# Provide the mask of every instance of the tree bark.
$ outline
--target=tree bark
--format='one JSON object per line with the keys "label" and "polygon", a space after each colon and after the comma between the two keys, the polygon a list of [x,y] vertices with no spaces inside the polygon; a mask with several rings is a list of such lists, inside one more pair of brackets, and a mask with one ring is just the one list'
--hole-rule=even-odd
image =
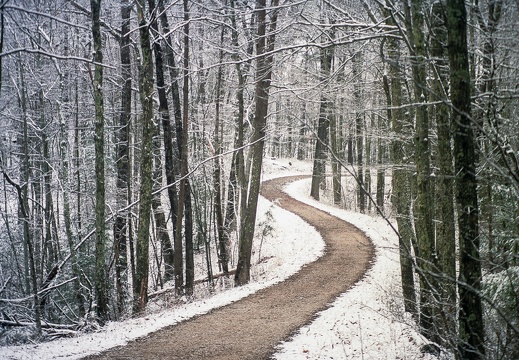
{"label": "tree bark", "polygon": [[366,198],[364,176],[364,161],[363,154],[364,148],[363,144],[364,136],[364,118],[362,114],[362,108],[361,79],[359,78],[361,75],[361,61],[362,63],[361,53],[357,51],[353,54],[352,61],[352,75],[355,80],[353,93],[355,113],[356,150],[357,180],[358,186],[357,191],[357,195],[359,210],[361,213],[365,213],[366,209]]}
{"label": "tree bark", "polygon": [[[158,24],[156,16],[157,8],[154,0],[148,0],[149,11],[152,16],[150,27],[155,35],[153,43],[153,47],[155,59],[155,71],[158,97],[159,99],[159,112],[163,130],[164,152],[166,181],[168,186],[168,196],[171,208],[170,212],[173,216],[172,220],[174,237],[176,225],[176,215],[178,207],[178,202],[175,183],[175,173],[173,141],[173,133],[167,96],[164,72],[164,53],[160,41]],[[160,235],[164,264],[164,280],[168,281],[174,278],[174,252],[170,237],[167,232]],[[161,179],[162,177],[162,165],[155,169],[157,173],[160,167]],[[161,11],[162,0],[159,0],[159,11]],[[166,17],[165,13],[159,16]],[[166,40],[166,46],[170,45]],[[163,29],[164,34],[167,31]]]}
{"label": "tree bark", "polygon": [[139,202],[139,224],[137,232],[136,255],[136,263],[135,278],[133,284],[134,302],[133,307],[134,313],[140,313],[145,309],[148,299],[149,252],[150,220],[151,216],[152,194],[153,181],[152,177],[153,159],[153,143],[152,145],[154,131],[153,116],[153,64],[149,30],[147,20],[145,16],[145,0],[137,0],[137,7],[142,63],[139,85],[140,91],[140,99],[142,107],[142,137],[141,160],[141,182]]}
{"label": "tree bark", "polygon": [[433,201],[431,183],[429,124],[427,104],[428,94],[426,79],[426,67],[425,60],[427,56],[425,47],[424,20],[424,7],[423,0],[412,0],[410,9],[405,10],[407,18],[406,23],[410,45],[413,86],[415,101],[418,105],[415,115],[415,137],[414,141],[417,184],[417,197],[415,211],[417,219],[416,224],[416,231],[419,249],[419,255],[417,261],[420,278],[420,325],[422,333],[431,340],[435,340],[434,319],[439,305],[433,294],[436,287],[434,272],[436,272],[436,253],[434,241],[434,230],[432,218]]}
{"label": "tree bark", "polygon": [[[389,82],[387,77],[383,78],[387,104],[387,114],[391,122],[393,139],[390,148],[393,165],[392,176],[392,188],[391,201],[396,210],[396,217],[399,233],[399,246],[400,268],[405,311],[417,317],[417,308],[412,256],[412,245],[415,241],[410,214],[410,203],[411,199],[409,189],[410,185],[409,176],[405,167],[404,155],[406,151],[405,146],[405,141],[408,134],[406,123],[407,118],[401,108],[402,102],[402,78],[400,60],[400,46],[398,40],[393,38],[387,40],[387,61],[389,69]],[[393,16],[388,9],[383,9],[387,25],[395,26]]]}
{"label": "tree bark", "polygon": [[454,137],[454,156],[456,180],[456,196],[458,204],[458,218],[460,257],[458,287],[458,293],[460,301],[459,320],[459,338],[457,358],[462,359],[483,359],[485,352],[482,306],[480,293],[481,287],[481,267],[479,249],[480,245],[478,221],[478,210],[476,164],[473,124],[471,118],[470,78],[467,41],[467,15],[464,0],[446,0],[449,63],[450,67],[451,98],[452,108],[451,112]]}
{"label": "tree bark", "polygon": [[[227,240],[224,235],[225,230],[222,203],[221,176],[221,160],[222,146],[219,138],[220,128],[220,111],[222,99],[222,87],[223,65],[220,65],[217,72],[216,86],[215,111],[215,126],[213,135],[214,151],[215,158],[214,163],[213,177],[214,195],[214,205],[218,239],[219,257],[219,263],[224,274],[227,276],[229,271],[228,266],[228,251]],[[223,47],[224,37],[224,28],[222,28],[220,35],[220,43]],[[223,48],[221,48],[219,52],[219,60],[220,64],[223,62]]]}
{"label": "tree bark", "polygon": [[103,72],[102,35],[100,29],[100,22],[101,0],[91,0],[92,28],[95,68],[93,83],[93,87],[95,107],[95,162],[96,184],[96,203],[95,207],[96,215],[95,226],[96,230],[95,257],[95,282],[96,300],[97,304],[96,311],[98,317],[103,322],[109,318],[108,287],[105,259],[106,253],[105,205],[105,164],[104,159],[105,155],[104,148],[104,112],[103,89]]}
{"label": "tree bark", "polygon": [[[384,140],[382,134],[386,133],[387,129],[382,116],[377,114],[378,121],[377,126],[379,135],[377,138],[377,172],[376,195],[376,204],[382,214],[384,211],[385,183],[385,167],[384,163],[386,155],[386,145]],[[390,117],[387,118],[390,119]]]}
{"label": "tree bark", "polygon": [[[129,0],[121,0],[121,31],[120,46],[121,68],[121,75],[123,83],[121,90],[121,103],[117,135],[117,161],[116,200],[118,209],[124,208],[128,205],[129,193],[128,195],[129,161],[128,133],[131,117],[132,79],[131,68],[130,34],[130,18],[132,6]],[[125,308],[124,304],[128,296],[127,250],[128,212],[123,212],[116,215],[114,222],[114,247],[115,269],[115,276],[117,303],[117,312],[119,316],[124,312]]]}
{"label": "tree bark", "polygon": [[[184,0],[183,4],[184,16],[183,67],[183,82],[182,123],[182,140],[179,144],[181,149],[180,153],[181,167],[179,193],[179,202],[177,220],[177,235],[180,239],[182,224],[182,220],[185,214],[184,232],[185,238],[185,256],[186,260],[185,273],[185,289],[188,294],[192,293],[194,282],[194,268],[193,249],[192,226],[192,220],[189,216],[191,215],[190,187],[187,179],[188,165],[188,148],[187,144],[188,140],[188,130],[187,132],[189,113],[189,74],[188,70],[189,64],[189,15],[188,0]],[[178,292],[183,287],[181,275],[175,268],[175,286]],[[177,246],[175,248],[175,257],[177,257],[177,261],[182,257],[182,253],[178,254]]]}
{"label": "tree bark", "polygon": [[430,53],[434,61],[432,69],[434,73],[431,88],[432,93],[431,100],[439,103],[432,108],[437,130],[437,153],[436,166],[438,170],[435,195],[436,199],[435,205],[436,223],[436,244],[438,260],[438,270],[442,275],[438,290],[440,298],[439,314],[436,318],[438,332],[444,346],[454,350],[453,337],[456,333],[456,256],[456,246],[454,219],[454,179],[451,143],[451,126],[448,106],[441,102],[448,97],[448,64],[444,46],[447,41],[447,36],[443,8],[444,4],[438,2],[433,5],[431,27]]}
{"label": "tree bark", "polygon": [[244,285],[250,281],[250,271],[252,244],[254,232],[261,176],[261,172],[266,130],[266,119],[268,111],[269,91],[271,80],[273,55],[268,53],[274,49],[275,33],[277,22],[278,0],[273,0],[271,6],[274,10],[270,21],[269,36],[266,35],[266,0],[257,0],[257,41],[256,45],[257,57],[255,99],[255,109],[251,150],[252,169],[249,184],[249,190],[244,211],[241,218],[238,261],[235,279],[236,285]]}
{"label": "tree bark", "polygon": [[[321,94],[317,134],[315,147],[310,196],[317,200],[320,198],[320,188],[325,185],[326,160],[329,135],[330,119],[330,111],[331,103],[324,89]],[[333,56],[333,48],[322,48],[320,51],[321,82],[327,79],[330,75]],[[333,32],[330,36],[333,38]]]}

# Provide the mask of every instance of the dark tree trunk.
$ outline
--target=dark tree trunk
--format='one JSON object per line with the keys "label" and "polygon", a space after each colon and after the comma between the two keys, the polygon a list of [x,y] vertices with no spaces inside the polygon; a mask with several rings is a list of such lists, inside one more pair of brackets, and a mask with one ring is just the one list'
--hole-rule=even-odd
{"label": "dark tree trunk", "polygon": [[[174,163],[173,134],[167,97],[164,70],[163,52],[159,36],[154,37],[153,46],[155,61],[155,71],[158,97],[159,99],[159,112],[163,130],[164,152],[166,181],[168,186],[167,190],[171,208],[170,214],[173,214],[173,233],[175,235],[177,203],[178,202],[175,183],[175,167]],[[174,252],[170,237],[166,234],[161,234],[161,244],[163,253],[164,267],[164,280],[168,281],[174,278]],[[155,15],[152,17],[151,28],[155,34],[159,34],[158,23]],[[149,12],[154,15],[157,10],[154,0],[148,0]],[[161,6],[162,0],[159,0],[159,12]],[[160,170],[162,173],[162,166],[160,166]],[[166,16],[165,13],[160,16]],[[163,29],[164,33],[167,31]]]}
{"label": "dark tree trunk", "polygon": [[449,61],[450,65],[451,98],[452,108],[452,119],[454,138],[454,155],[456,180],[456,196],[458,204],[458,218],[460,257],[458,291],[460,301],[459,320],[459,338],[457,358],[462,359],[483,359],[485,353],[483,319],[481,297],[481,266],[479,250],[480,245],[478,221],[478,209],[476,167],[476,161],[473,125],[471,118],[470,78],[467,41],[467,14],[464,0],[447,0],[446,5]]}
{"label": "dark tree trunk", "polygon": [[272,67],[273,55],[268,53],[274,49],[275,33],[277,22],[277,12],[278,0],[272,0],[272,7],[275,9],[270,22],[269,35],[266,35],[266,0],[257,0],[258,38],[256,46],[257,56],[256,81],[255,94],[255,112],[253,124],[253,129],[251,155],[252,167],[248,199],[241,200],[246,202],[244,211],[241,220],[239,246],[239,255],[235,277],[235,281],[237,285],[243,285],[249,282],[250,278],[250,271],[252,244],[254,232],[261,176],[261,172],[266,129],[266,119],[268,111],[269,91],[272,73]]}
{"label": "dark tree trunk", "polygon": [[[387,104],[387,115],[391,122],[392,132],[394,136],[390,149],[392,161],[394,165],[392,173],[392,188],[391,201],[396,210],[396,217],[399,233],[400,268],[405,311],[415,316],[417,315],[417,308],[412,256],[412,244],[415,240],[410,215],[410,186],[409,175],[405,169],[404,157],[405,151],[405,137],[409,135],[404,122],[408,119],[400,107],[402,103],[402,78],[400,60],[400,45],[396,39],[388,39],[387,44],[387,54],[389,70],[389,82],[387,77],[383,78]],[[388,10],[384,9],[387,25],[394,26],[394,21]]]}
{"label": "dark tree trunk", "polygon": [[149,234],[151,215],[152,195],[153,181],[152,177],[153,165],[153,136],[154,132],[153,115],[153,63],[148,22],[145,16],[145,0],[138,0],[137,5],[137,11],[139,26],[140,41],[142,58],[140,80],[140,98],[142,106],[142,144],[140,161],[141,163],[141,180],[139,210],[139,226],[137,232],[136,257],[136,265],[135,278],[133,283],[134,301],[134,313],[140,313],[145,309],[148,299],[149,252]]}
{"label": "dark tree trunk", "polygon": [[361,72],[361,64],[362,60],[361,55],[358,51],[352,56],[352,73],[355,80],[353,93],[355,110],[355,119],[356,147],[357,183],[358,183],[357,196],[360,212],[364,213],[366,209],[366,198],[364,176],[364,161],[363,154],[364,148],[363,144],[364,136],[364,118],[362,114],[362,109],[361,78],[360,80]]}
{"label": "dark tree trunk", "polygon": [[435,60],[433,68],[434,73],[431,86],[433,102],[440,102],[433,109],[437,132],[437,162],[438,174],[436,182],[435,203],[437,221],[436,226],[436,243],[438,262],[438,269],[442,275],[438,290],[442,306],[438,307],[439,313],[435,320],[437,324],[436,328],[445,347],[455,350],[455,346],[453,337],[456,333],[456,256],[455,258],[456,248],[454,218],[454,181],[452,152],[451,145],[451,128],[449,108],[446,104],[441,103],[448,95],[448,65],[444,46],[447,41],[447,36],[443,8],[444,4],[438,2],[433,5],[431,28],[430,54]]}
{"label": "dark tree trunk", "polygon": [[428,96],[425,61],[427,55],[425,47],[424,20],[424,5],[422,0],[411,1],[411,8],[406,10],[406,23],[410,41],[411,62],[414,96],[414,100],[417,104],[414,146],[416,168],[417,196],[415,209],[416,223],[416,231],[419,249],[419,255],[417,261],[420,277],[420,325],[422,333],[431,340],[435,340],[434,319],[437,311],[438,303],[434,297],[434,292],[436,288],[436,278],[433,273],[437,271],[435,261],[434,229],[432,219],[433,200],[431,188],[430,147],[428,109],[426,104]]}
{"label": "dark tree trunk", "polygon": [[[131,118],[132,79],[131,68],[130,29],[130,19],[132,6],[129,0],[121,0],[121,17],[122,21],[121,28],[120,48],[121,66],[121,75],[123,83],[121,91],[121,104],[117,134],[117,179],[116,183],[117,191],[116,196],[118,209],[125,208],[128,204],[129,195],[128,190],[129,169],[130,165],[129,160],[128,131]],[[117,303],[117,312],[119,316],[126,310],[124,305],[128,296],[127,291],[128,276],[127,269],[127,249],[128,213],[125,211],[116,215],[114,223],[114,248]]]}
{"label": "dark tree trunk", "polygon": [[[329,135],[330,119],[330,101],[325,93],[324,89],[321,94],[317,134],[314,156],[314,159],[312,175],[311,190],[310,196],[317,200],[320,198],[320,188],[325,186],[326,159]],[[333,49],[324,48],[320,50],[321,81],[327,79],[330,75],[333,56]]]}
{"label": "dark tree trunk", "polygon": [[[215,158],[214,163],[213,179],[214,193],[214,205],[218,239],[219,257],[219,263],[223,272],[227,277],[229,271],[228,266],[228,254],[227,239],[224,235],[225,231],[222,204],[221,173],[221,161],[222,145],[219,137],[220,129],[220,111],[222,100],[222,87],[223,65],[220,65],[217,72],[216,87],[215,110],[215,125],[213,141],[214,145],[214,154]],[[220,44],[223,46],[225,32],[223,27],[220,36]],[[223,48],[221,48],[219,52],[219,60],[220,64],[223,62]]]}
{"label": "dark tree trunk", "polygon": [[96,231],[95,256],[96,262],[95,269],[95,286],[97,307],[96,308],[97,315],[102,322],[109,318],[109,314],[108,293],[106,277],[106,271],[105,258],[106,254],[105,203],[105,177],[104,173],[105,169],[104,158],[104,112],[103,89],[103,72],[102,35],[100,29],[100,20],[101,0],[91,0],[92,28],[95,68],[93,83],[93,87],[95,107],[95,162],[96,184],[96,216],[95,225]]}

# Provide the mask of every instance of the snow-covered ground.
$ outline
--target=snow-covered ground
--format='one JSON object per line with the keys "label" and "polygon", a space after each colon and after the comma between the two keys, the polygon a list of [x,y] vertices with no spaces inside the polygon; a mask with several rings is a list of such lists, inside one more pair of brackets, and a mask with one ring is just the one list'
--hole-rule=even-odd
{"label": "snow-covered ground", "polygon": [[302,327],[290,341],[281,344],[275,358],[280,360],[309,359],[435,359],[437,358],[420,352],[420,346],[426,343],[410,324],[414,324],[404,312],[400,289],[400,281],[398,245],[398,238],[386,221],[380,217],[371,216],[343,210],[318,202],[309,197],[310,189],[310,180],[302,180],[289,185],[285,191],[293,197],[349,222],[365,232],[376,247],[376,261],[363,279],[352,288],[338,298],[309,325]]}
{"label": "snow-covered ground", "polygon": [[[275,358],[282,359],[413,359],[429,357],[420,353],[419,347],[424,341],[406,322],[411,322],[402,314],[399,287],[400,280],[396,237],[385,222],[378,218],[341,210],[312,201],[305,195],[309,193],[309,182],[305,180],[290,185],[287,190],[293,196],[331,213],[352,223],[364,231],[376,245],[376,261],[366,277],[353,288],[341,296],[311,324],[302,328],[291,341],[281,344]],[[294,215],[261,198],[258,214],[258,228],[253,255],[254,268],[252,272],[252,281],[249,285],[237,288],[221,286],[210,296],[199,296],[192,300],[159,310],[153,309],[144,316],[120,322],[112,322],[97,331],[45,343],[0,348],[0,359],[74,359],[124,344],[134,339],[240,299],[260,289],[281,281],[296,272],[305,264],[315,260],[322,254],[324,244],[318,233],[310,226]],[[294,160],[265,160],[264,179],[297,174],[307,174],[311,172],[311,164]]]}

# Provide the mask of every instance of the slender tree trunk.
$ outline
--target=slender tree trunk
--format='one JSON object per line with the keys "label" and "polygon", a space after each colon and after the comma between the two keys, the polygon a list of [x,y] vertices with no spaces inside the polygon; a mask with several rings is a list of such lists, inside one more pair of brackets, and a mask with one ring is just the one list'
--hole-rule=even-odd
{"label": "slender tree trunk", "polygon": [[75,294],[76,302],[78,313],[78,317],[81,318],[85,315],[86,311],[84,305],[84,301],[81,286],[81,274],[75,247],[72,225],[69,189],[69,165],[68,156],[69,152],[68,133],[68,125],[67,127],[61,113],[60,120],[60,137],[61,169],[61,180],[65,186],[65,191],[63,191],[63,215],[65,227],[65,232],[71,260],[72,276],[76,278],[73,284],[73,290]]}
{"label": "slender tree trunk", "polygon": [[430,176],[431,172],[430,159],[429,118],[426,104],[428,97],[426,78],[426,67],[425,60],[427,56],[425,47],[424,22],[424,5],[422,0],[413,0],[411,4],[410,13],[407,9],[407,24],[412,56],[411,64],[415,102],[419,104],[416,110],[415,141],[415,158],[417,178],[417,197],[415,211],[417,217],[416,230],[420,252],[417,261],[420,277],[420,325],[423,334],[430,339],[435,340],[434,319],[438,304],[433,294],[436,288],[436,283],[434,273],[436,269],[435,261],[436,257],[434,239],[434,229],[432,219],[433,200]]}
{"label": "slender tree trunk", "polygon": [[[187,179],[188,165],[188,133],[187,129],[188,125],[189,105],[189,74],[188,70],[189,64],[189,17],[188,0],[184,0],[183,6],[184,10],[184,28],[183,77],[182,130],[182,135],[181,150],[180,154],[181,158],[181,166],[179,196],[179,202],[177,220],[177,234],[180,238],[181,223],[185,212],[185,253],[186,262],[185,273],[185,288],[187,293],[191,294],[193,289],[194,279],[193,243],[192,232],[192,220],[187,216],[192,214],[190,195],[190,187]],[[177,291],[182,288],[182,280],[179,276],[177,269],[175,269],[176,285]],[[175,257],[183,255],[179,254],[175,246]]]}
{"label": "slender tree trunk", "polygon": [[306,119],[306,102],[303,102],[302,110],[301,119],[299,130],[299,137],[298,141],[297,160],[302,160],[306,159],[306,132],[307,128]]}
{"label": "slender tree trunk", "polygon": [[[312,175],[311,190],[310,194],[314,199],[319,200],[320,196],[320,187],[325,185],[326,160],[330,122],[330,101],[324,89],[321,94],[319,115],[313,167]],[[324,48],[320,50],[321,81],[327,79],[330,75],[333,56],[333,48]],[[330,36],[333,38],[333,32]]]}
{"label": "slender tree trunk", "polygon": [[[364,180],[368,214],[371,210],[371,202],[369,199],[371,196],[372,181],[371,180],[371,147],[372,139],[369,135],[366,130],[365,135],[365,156],[366,154],[365,163],[366,167],[365,172],[365,180]],[[367,121],[366,119],[365,127],[367,128]],[[370,126],[373,127],[373,124]]]}
{"label": "slender tree trunk", "polygon": [[239,246],[239,255],[235,277],[236,285],[244,285],[250,281],[250,271],[252,244],[254,232],[261,176],[261,172],[266,130],[266,120],[268,111],[269,89],[271,80],[273,55],[268,53],[274,49],[275,33],[277,22],[277,12],[278,0],[273,0],[271,4],[274,12],[270,21],[269,36],[266,35],[266,0],[257,0],[257,17],[258,25],[256,49],[257,55],[255,98],[255,116],[254,114],[251,154],[252,167],[248,197],[241,201],[246,201],[245,210],[242,214],[241,220]]}
{"label": "slender tree trunk", "polygon": [[[238,86],[236,96],[238,107],[238,112],[235,119],[234,147],[236,150],[233,155],[229,179],[228,192],[224,223],[224,229],[222,241],[227,250],[227,255],[226,260],[229,260],[228,248],[231,229],[235,223],[240,197],[242,200],[242,208],[244,207],[246,195],[246,187],[244,163],[244,152],[243,148],[244,140],[244,123],[245,109],[244,92],[248,68],[250,67],[250,62],[245,62],[243,65],[237,52],[233,52],[231,55],[232,60],[235,61],[235,66],[238,79]],[[232,27],[231,34],[232,43],[235,48],[239,47],[235,5],[234,0],[229,0],[232,10],[230,18]],[[252,51],[252,47],[249,47],[247,51]],[[220,250],[220,258],[223,254]]]}
{"label": "slender tree trunk", "polygon": [[[409,176],[404,164],[405,144],[404,139],[407,134],[405,122],[407,118],[400,107],[402,103],[402,79],[400,60],[400,47],[397,39],[387,39],[387,54],[389,70],[389,80],[384,76],[383,81],[388,109],[387,114],[391,122],[393,138],[390,150],[393,164],[391,201],[396,210],[396,218],[399,231],[399,244],[400,268],[405,311],[415,316],[417,315],[417,308],[412,256],[412,245],[414,237],[410,215],[410,188]],[[388,10],[383,9],[387,25],[394,26],[394,20]]]}
{"label": "slender tree trunk", "polygon": [[[159,99],[159,111],[161,119],[163,132],[165,167],[166,181],[168,185],[168,196],[171,208],[170,214],[174,214],[173,219],[173,234],[175,234],[176,222],[176,215],[178,207],[178,201],[176,192],[175,179],[174,151],[173,146],[173,133],[166,90],[166,85],[164,73],[164,54],[158,34],[159,34],[158,24],[156,16],[157,8],[154,0],[148,0],[149,11],[153,16],[151,22],[151,28],[155,36],[153,43],[153,47],[155,59],[155,71],[158,97]],[[165,267],[164,280],[168,281],[174,278],[174,252],[170,237],[167,232],[160,237],[163,254],[164,266]],[[163,5],[161,0],[159,0],[159,12]],[[162,165],[155,172],[162,172]],[[167,24],[167,17],[164,25],[163,23],[163,29]],[[170,44],[166,40],[167,48]],[[165,13],[159,16],[166,17]]]}
{"label": "slender tree trunk", "polygon": [[[484,153],[489,153],[489,139],[482,136],[484,127],[490,128],[492,132],[498,132],[498,124],[500,121],[496,115],[498,111],[497,107],[498,103],[496,88],[495,72],[497,67],[495,43],[495,38],[498,25],[501,19],[503,4],[503,0],[495,0],[488,2],[487,17],[487,21],[484,20],[478,0],[476,0],[473,7],[479,26],[483,33],[484,38],[482,47],[481,62],[481,81],[479,87],[479,93],[484,96],[477,96],[477,109],[474,117],[477,124],[475,131],[475,136],[479,145],[476,149],[476,162],[481,164],[480,176],[478,178],[479,185],[480,213],[480,219],[486,226],[481,228],[485,231],[488,238],[488,259],[494,269],[503,269],[502,264],[496,264],[495,254],[500,248],[495,246],[494,221],[493,186],[495,181],[492,176],[492,170],[488,166],[486,161],[481,161],[480,156],[485,157]],[[470,77],[475,79],[475,75]]]}
{"label": "slender tree trunk", "polygon": [[340,206],[342,198],[341,173],[339,161],[341,159],[340,154],[340,140],[338,146],[337,121],[337,115],[333,114],[330,117],[330,146],[333,154],[331,157],[332,179],[332,184],[334,204]]}
{"label": "slender tree trunk", "polygon": [[[170,261],[168,249],[172,248],[171,240],[169,236],[166,221],[165,211],[162,205],[160,187],[162,189],[163,181],[161,153],[160,128],[156,126],[154,127],[153,148],[153,160],[154,164],[153,177],[153,192],[152,205],[153,215],[155,222],[155,228],[156,238],[159,242],[162,249],[165,270],[165,274],[168,274],[168,270],[174,265]],[[158,266],[161,262],[157,260]],[[162,275],[158,275],[162,280]],[[166,281],[171,278],[166,277]],[[159,272],[161,271],[159,266]]]}
{"label": "slender tree trunk", "polygon": [[140,77],[140,98],[142,106],[142,135],[141,164],[141,178],[139,214],[139,225],[137,233],[136,254],[136,265],[135,278],[133,282],[134,303],[133,308],[135,313],[140,313],[145,309],[148,299],[149,252],[149,244],[153,181],[152,177],[153,159],[153,143],[152,145],[154,131],[153,118],[153,64],[149,30],[147,20],[145,16],[145,0],[137,0],[137,11],[139,26],[140,43],[141,47],[142,67]]}
{"label": "slender tree trunk", "polygon": [[[219,255],[219,262],[224,275],[228,275],[228,253],[227,240],[224,235],[225,230],[224,225],[224,219],[222,205],[221,174],[221,161],[220,157],[222,152],[222,146],[219,138],[220,128],[220,111],[222,99],[222,87],[223,65],[219,65],[217,73],[216,86],[215,111],[214,147],[214,153],[215,157],[214,164],[213,180],[214,190],[214,205],[216,222],[218,239]],[[220,37],[220,43],[223,46],[225,32],[222,26]],[[223,63],[223,48],[221,48],[219,52],[219,63]]]}
{"label": "slender tree trunk", "polygon": [[383,116],[377,114],[378,122],[377,126],[379,135],[377,138],[377,167],[376,202],[377,206],[382,213],[384,212],[385,181],[385,168],[384,166],[386,147],[382,134],[386,133],[386,127],[384,124]]}
{"label": "slender tree trunk", "polygon": [[352,58],[352,73],[355,80],[353,96],[354,97],[355,117],[356,146],[357,158],[356,157],[357,164],[357,173],[358,193],[357,197],[359,206],[359,210],[361,213],[365,213],[366,207],[366,200],[364,176],[364,161],[363,154],[364,148],[363,144],[364,136],[364,118],[362,114],[362,108],[361,79],[360,80],[361,72],[361,64],[362,60],[361,53],[357,51]]}
{"label": "slender tree trunk", "polygon": [[[123,83],[121,91],[121,103],[117,136],[117,179],[116,183],[117,191],[116,196],[118,209],[125,208],[128,204],[128,185],[129,165],[128,131],[131,118],[131,91],[132,83],[131,64],[130,33],[130,18],[132,6],[129,0],[121,0],[121,17],[122,21],[121,28],[120,48],[121,66],[121,75]],[[119,316],[124,312],[125,308],[124,304],[128,296],[127,285],[128,280],[127,267],[127,248],[128,216],[126,212],[116,214],[114,225],[114,247],[117,306],[117,312]]]}
{"label": "slender tree trunk", "polygon": [[[30,228],[29,188],[30,178],[29,140],[26,93],[23,69],[20,65],[20,83],[21,88],[20,95],[20,107],[22,111],[23,124],[22,125],[23,140],[22,145],[22,156],[20,178],[22,186],[17,186],[10,180],[4,171],[4,177],[8,182],[16,188],[18,197],[19,218],[23,231],[25,258],[25,272],[27,279],[25,284],[28,293],[32,293],[36,328],[38,334],[41,335],[41,314],[40,301],[38,293],[38,279],[36,262],[35,257],[35,247],[33,237]],[[1,157],[0,160],[0,167],[3,171],[3,165]]]}
{"label": "slender tree trunk", "polygon": [[95,272],[96,308],[97,315],[102,322],[109,318],[108,289],[108,285],[105,260],[106,252],[105,206],[105,197],[104,130],[104,112],[103,89],[103,72],[102,35],[100,29],[100,20],[101,0],[91,0],[92,28],[95,68],[93,83],[94,98],[95,106],[95,155],[96,191],[96,232],[95,257],[96,261]]}
{"label": "slender tree trunk", "polygon": [[446,0],[446,6],[449,60],[450,66],[451,99],[452,105],[452,120],[454,136],[454,154],[456,181],[456,196],[458,204],[458,218],[460,257],[458,291],[460,301],[459,320],[459,338],[457,359],[484,359],[485,350],[481,296],[481,266],[479,250],[480,244],[479,235],[475,145],[474,140],[473,124],[470,116],[471,112],[470,81],[467,41],[467,14],[464,0]]}

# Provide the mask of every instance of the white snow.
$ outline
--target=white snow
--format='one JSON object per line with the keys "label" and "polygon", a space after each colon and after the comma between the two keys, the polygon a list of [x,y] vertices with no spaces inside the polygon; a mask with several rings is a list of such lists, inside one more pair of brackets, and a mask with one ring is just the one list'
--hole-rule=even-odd
{"label": "white snow", "polygon": [[[429,355],[420,354],[419,347],[424,341],[413,329],[412,322],[402,314],[399,287],[400,280],[396,237],[385,222],[379,218],[341,210],[312,201],[304,195],[309,193],[309,181],[303,180],[290,185],[287,191],[300,199],[348,221],[365,231],[376,245],[376,260],[366,277],[335,301],[330,308],[322,312],[310,325],[303,327],[292,340],[281,344],[275,358],[282,359],[427,359]],[[281,281],[296,272],[304,265],[318,258],[322,252],[324,244],[318,232],[299,218],[262,198],[258,210],[258,228],[253,255],[254,268],[252,272],[252,281],[249,285],[237,288],[217,289],[213,295],[195,298],[193,301],[160,310],[152,310],[144,316],[120,322],[112,322],[96,332],[84,333],[72,338],[65,338],[46,343],[0,348],[0,359],[74,359],[124,344],[134,339],[240,299],[260,289]],[[264,179],[287,175],[306,174],[311,173],[311,163],[294,160],[265,159]],[[267,212],[271,212],[272,218],[266,216]]]}
{"label": "white snow", "polygon": [[290,341],[281,343],[275,356],[277,360],[312,359],[437,359],[430,355],[421,353],[419,347],[425,343],[423,338],[414,329],[412,320],[404,313],[400,290],[400,275],[398,245],[398,238],[386,221],[380,217],[371,216],[343,210],[318,202],[308,196],[310,192],[310,180],[302,180],[289,185],[285,191],[293,197],[349,222],[365,232],[376,247],[376,260],[372,267],[361,281],[334,301],[330,308],[321,312],[312,323],[300,329]]}

